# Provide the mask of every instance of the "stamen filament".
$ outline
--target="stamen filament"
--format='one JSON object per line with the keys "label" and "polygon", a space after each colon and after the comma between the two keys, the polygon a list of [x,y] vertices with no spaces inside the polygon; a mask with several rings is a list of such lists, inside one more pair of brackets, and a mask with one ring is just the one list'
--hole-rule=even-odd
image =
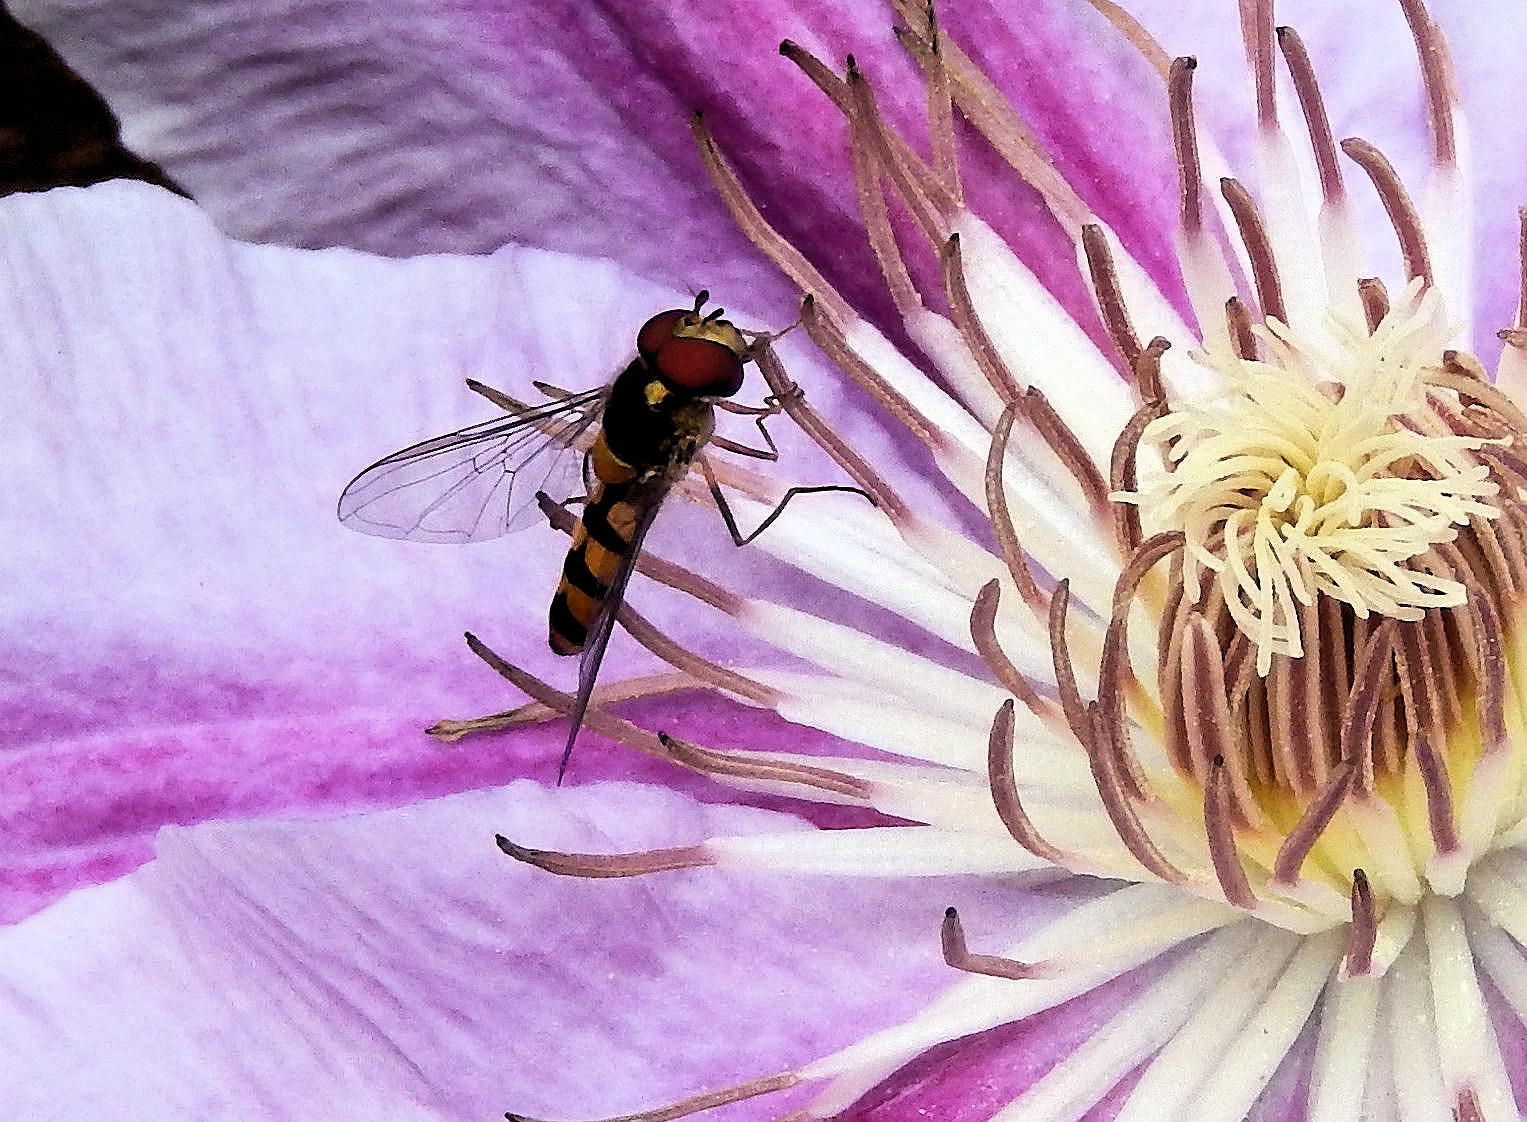
{"label": "stamen filament", "polygon": [[1327,205],[1337,205],[1344,201],[1345,194],[1332,130],[1309,56],[1301,38],[1293,28],[1284,26],[1276,28],[1276,35],[1307,125],[1323,197]]}
{"label": "stamen filament", "polygon": [[1362,868],[1353,869],[1350,895],[1352,918],[1348,932],[1348,941],[1343,970],[1348,978],[1365,977],[1371,972],[1377,933],[1377,923],[1374,900],[1368,878]]}
{"label": "stamen filament", "polygon": [[950,966],[964,972],[1012,980],[1021,980],[1042,976],[1045,971],[1033,965],[993,955],[973,954],[968,950],[963,929],[956,909],[950,906],[945,913],[941,929],[941,943],[944,960]]}
{"label": "stamen filament", "polygon": [[594,879],[645,876],[653,873],[714,865],[715,860],[702,845],[674,847],[611,855],[572,853],[526,847],[513,842],[501,835],[495,835],[495,841],[501,851],[517,861],[534,866],[555,875]]}
{"label": "stamen filament", "polygon": [[988,743],[988,770],[989,784],[996,810],[1008,832],[1019,845],[1036,857],[1055,865],[1066,866],[1075,863],[1072,855],[1046,841],[1038,832],[1022,807],[1014,773],[1014,702],[1010,699],[1005,701],[994,717]]}
{"label": "stamen filament", "polygon": [[1424,233],[1417,213],[1403,184],[1390,163],[1376,147],[1362,138],[1347,138],[1340,143],[1341,150],[1357,163],[1370,178],[1398,238],[1407,278],[1420,279],[1429,287],[1432,282],[1432,271]]}
{"label": "stamen filament", "polygon": [[[792,1071],[748,1081],[731,1087],[699,1095],[653,1110],[595,1120],[589,1122],[671,1122],[724,1105],[791,1088],[802,1082],[802,1077]],[[528,1116],[513,1113],[505,1113],[506,1122],[540,1122]]]}

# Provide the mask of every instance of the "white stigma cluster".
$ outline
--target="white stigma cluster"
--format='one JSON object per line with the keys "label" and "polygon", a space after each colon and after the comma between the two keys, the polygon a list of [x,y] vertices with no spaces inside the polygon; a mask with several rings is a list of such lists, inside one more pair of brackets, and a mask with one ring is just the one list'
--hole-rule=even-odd
{"label": "white stigma cluster", "polygon": [[1180,403],[1146,430],[1145,440],[1161,448],[1171,469],[1151,487],[1115,497],[1140,504],[1149,523],[1185,534],[1184,584],[1193,603],[1202,599],[1206,571],[1213,574],[1235,623],[1257,647],[1259,674],[1267,674],[1274,654],[1301,656],[1303,645],[1296,607],[1324,593],[1352,607],[1354,613],[1414,621],[1428,608],[1456,606],[1467,598],[1463,583],[1429,570],[1426,554],[1476,517],[1493,518],[1499,512],[1489,500],[1499,490],[1475,452],[1485,441],[1454,434],[1426,395],[1425,374],[1440,362],[1447,336],[1437,298],[1431,291],[1410,294],[1372,331],[1332,319],[1324,336],[1302,338],[1273,319],[1260,331],[1267,358],[1253,361],[1222,353],[1198,356],[1220,376],[1218,391],[1206,400]]}

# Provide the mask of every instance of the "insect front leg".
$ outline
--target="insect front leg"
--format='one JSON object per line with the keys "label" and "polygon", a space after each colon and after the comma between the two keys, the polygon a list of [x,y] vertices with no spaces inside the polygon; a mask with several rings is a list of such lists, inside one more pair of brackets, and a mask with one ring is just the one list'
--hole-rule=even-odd
{"label": "insect front leg", "polygon": [[828,485],[794,486],[788,489],[775,507],[753,531],[744,536],[739,529],[733,512],[707,459],[701,455],[696,457],[718,510],[735,545],[741,547],[751,543],[781,516],[792,498],[804,494],[835,492],[846,492],[860,495],[873,505],[878,505],[869,493],[858,487],[843,485]]}
{"label": "insect front leg", "polygon": [[734,414],[754,417],[758,428],[767,447],[763,449],[753,448],[722,437],[712,437],[710,444],[735,454],[768,461],[778,461],[779,450],[765,424],[766,420],[785,411],[789,405],[804,398],[804,392],[798,384],[790,381],[780,394],[772,394],[765,398],[763,406],[748,406],[722,399],[715,402],[717,407]]}

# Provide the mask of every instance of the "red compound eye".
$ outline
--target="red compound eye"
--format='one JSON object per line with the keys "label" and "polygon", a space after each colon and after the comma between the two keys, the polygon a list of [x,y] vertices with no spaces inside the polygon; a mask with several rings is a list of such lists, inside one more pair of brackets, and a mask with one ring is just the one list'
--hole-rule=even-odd
{"label": "red compound eye", "polygon": [[742,359],[727,346],[710,340],[684,337],[671,337],[660,348],[653,362],[659,374],[674,385],[708,396],[731,396],[740,389],[744,376]]}
{"label": "red compound eye", "polygon": [[672,339],[675,330],[684,318],[694,315],[690,309],[674,309],[657,314],[648,320],[639,331],[637,338],[637,348],[640,355],[649,361],[654,359],[662,345]]}

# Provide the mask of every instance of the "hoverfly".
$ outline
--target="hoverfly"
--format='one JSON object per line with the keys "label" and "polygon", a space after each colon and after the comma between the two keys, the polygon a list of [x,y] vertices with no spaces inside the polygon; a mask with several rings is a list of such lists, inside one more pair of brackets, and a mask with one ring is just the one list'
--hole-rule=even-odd
{"label": "hoverfly", "polygon": [[[709,294],[701,291],[692,309],[669,309],[650,318],[637,332],[635,356],[608,386],[529,406],[469,379],[468,386],[509,411],[509,415],[415,444],[380,460],[357,475],[339,496],[338,517],[347,527],[376,536],[430,542],[465,543],[491,539],[531,523],[538,495],[560,488],[550,480],[568,469],[568,458],[555,454],[574,447],[597,424],[599,428],[582,459],[583,507],[549,611],[549,646],[560,655],[581,654],[578,687],[558,776],[560,782],[584,718],[623,595],[647,533],[664,498],[710,441],[744,455],[773,460],[778,454],[761,420],[780,411],[780,399],[769,397],[761,408],[727,402],[742,387],[745,365],[771,337],[750,345],[719,308],[700,314]],[[769,449],[755,449],[714,437],[714,406],[756,417]],[[870,496],[856,487],[831,486],[791,487],[771,514],[750,535],[742,536],[712,475],[706,478],[734,542],[741,547],[772,523],[795,494],[839,490]]]}

